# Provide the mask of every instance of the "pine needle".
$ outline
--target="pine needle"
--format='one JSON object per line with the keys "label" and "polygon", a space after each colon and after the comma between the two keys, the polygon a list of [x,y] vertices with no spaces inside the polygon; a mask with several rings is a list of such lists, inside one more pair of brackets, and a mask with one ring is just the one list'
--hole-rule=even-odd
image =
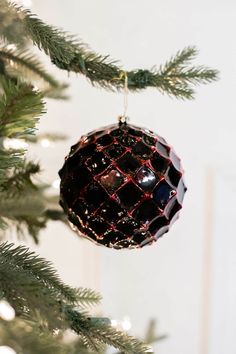
{"label": "pine needle", "polygon": [[45,70],[42,65],[35,56],[30,51],[25,49],[21,50],[17,49],[13,50],[6,46],[1,48],[0,49],[0,57],[5,63],[5,69],[13,76],[17,75],[17,77],[25,81],[31,82],[35,80],[40,86],[40,80],[44,82],[44,91],[48,92],[52,95],[53,90],[56,90],[57,94],[62,93],[67,86],[67,85],[59,83],[56,79]]}
{"label": "pine needle", "polygon": [[[14,247],[14,244],[2,243],[0,246],[0,281],[1,297],[4,297],[14,308],[18,314],[23,316],[27,315],[34,319],[38,312],[42,319],[54,327],[58,325],[63,318],[61,307],[63,302],[73,305],[77,305],[77,290],[65,285],[60,279],[51,263],[40,257],[23,246]],[[78,296],[78,304],[82,303]],[[84,296],[84,302],[86,301]]]}
{"label": "pine needle", "polygon": [[70,72],[70,71],[84,75],[93,85],[110,90],[119,90],[124,87],[125,73],[127,74],[129,91],[138,91],[150,87],[156,88],[160,91],[174,97],[182,99],[193,99],[195,94],[194,87],[198,84],[204,84],[212,82],[218,79],[218,71],[201,66],[191,66],[191,62],[195,57],[197,52],[195,47],[188,47],[179,52],[166,63],[157,70],[138,69],[138,70],[127,71],[119,65],[107,55],[104,56],[96,53],[89,49],[87,45],[61,30],[45,23],[28,10],[20,10],[13,6],[16,12],[22,13],[22,21],[24,25],[25,33],[25,37],[32,40],[33,44],[46,53],[54,64],[59,68]]}
{"label": "pine needle", "polygon": [[0,137],[17,138],[24,138],[24,136],[35,133],[37,123],[40,115],[45,112],[42,97],[39,93],[31,88],[33,87],[25,84],[15,83],[10,80],[0,76],[0,83],[3,89],[3,94],[0,98]]}
{"label": "pine needle", "polygon": [[99,324],[94,324],[91,319],[80,313],[70,308],[66,308],[65,312],[71,327],[76,333],[80,335],[85,344],[95,351],[101,350],[102,346],[106,344],[120,350],[124,353],[131,354],[142,354],[147,352],[149,348],[144,343],[137,339],[131,336],[124,332],[119,331],[109,325]]}
{"label": "pine needle", "polygon": [[40,330],[37,325],[31,322],[27,321],[17,318],[13,319],[15,320],[9,321],[4,321],[0,319],[0,346],[8,346],[13,349],[18,353],[37,354],[68,354],[68,353],[72,354],[73,347],[71,345],[63,343],[59,335],[51,334],[48,332]]}
{"label": "pine needle", "polygon": [[89,307],[97,304],[100,302],[101,298],[100,294],[90,289],[86,288],[78,288],[76,297],[77,299],[77,304],[81,307]]}
{"label": "pine needle", "polygon": [[22,20],[24,16],[24,12],[20,11],[19,7],[12,5],[6,0],[0,0],[0,36],[10,43],[16,43],[21,45],[25,45],[27,40],[25,36],[24,26]]}
{"label": "pine needle", "polygon": [[79,312],[73,309],[74,306],[82,306],[96,303],[100,300],[100,296],[91,290],[85,289],[74,289],[64,284],[60,279],[51,264],[51,263],[37,256],[34,252],[30,252],[26,247],[22,246],[14,247],[13,244],[3,243],[0,246],[0,297],[6,299],[13,307],[16,311],[17,315],[30,320],[39,321],[52,330],[59,328],[70,328],[76,332],[83,340],[88,345],[94,350],[100,350],[106,344],[114,347],[125,353],[145,353],[148,348],[140,341],[107,325],[103,319],[95,321],[85,313]]}
{"label": "pine needle", "polygon": [[29,275],[34,277],[41,286],[46,286],[54,291],[59,295],[61,299],[64,299],[70,303],[75,303],[77,300],[77,291],[63,284],[56,272],[51,263],[41,258],[24,246],[19,246],[14,248],[14,244],[4,243],[0,245],[0,254],[1,260],[6,259],[12,267],[19,268],[23,271],[28,272]]}

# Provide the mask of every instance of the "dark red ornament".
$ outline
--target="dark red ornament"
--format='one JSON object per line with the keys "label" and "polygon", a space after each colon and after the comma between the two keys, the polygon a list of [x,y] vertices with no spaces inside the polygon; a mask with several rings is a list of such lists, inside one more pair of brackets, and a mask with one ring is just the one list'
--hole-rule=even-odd
{"label": "dark red ornament", "polygon": [[85,136],[82,136],[78,143],[72,146],[63,166],[59,173],[61,179],[60,196],[60,203],[73,226],[85,237],[107,247],[118,249],[129,248],[138,248],[151,244],[168,231],[170,226],[178,218],[178,213],[181,208],[186,189],[183,179],[183,171],[180,160],[164,139],[149,130],[124,123],[109,126],[92,132]]}

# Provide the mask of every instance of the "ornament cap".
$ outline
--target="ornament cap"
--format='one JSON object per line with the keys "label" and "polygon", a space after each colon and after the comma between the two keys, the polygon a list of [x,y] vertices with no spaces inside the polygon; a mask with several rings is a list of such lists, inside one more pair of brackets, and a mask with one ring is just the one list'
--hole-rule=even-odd
{"label": "ornament cap", "polygon": [[123,125],[127,125],[128,123],[129,118],[128,117],[124,115],[120,115],[118,118],[118,120],[119,126]]}

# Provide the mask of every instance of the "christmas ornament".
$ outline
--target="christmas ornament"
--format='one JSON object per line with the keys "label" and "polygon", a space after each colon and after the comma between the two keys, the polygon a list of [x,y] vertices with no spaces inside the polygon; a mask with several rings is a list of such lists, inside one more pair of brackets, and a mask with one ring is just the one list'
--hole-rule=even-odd
{"label": "christmas ornament", "polygon": [[180,160],[172,149],[163,138],[149,130],[127,124],[124,119],[118,124],[112,125],[92,132],[82,137],[71,149],[59,174],[61,179],[60,196],[60,203],[75,229],[84,236],[98,244],[117,249],[142,247],[151,244],[168,231],[171,224],[177,219],[183,200],[186,189],[183,179],[183,171]]}

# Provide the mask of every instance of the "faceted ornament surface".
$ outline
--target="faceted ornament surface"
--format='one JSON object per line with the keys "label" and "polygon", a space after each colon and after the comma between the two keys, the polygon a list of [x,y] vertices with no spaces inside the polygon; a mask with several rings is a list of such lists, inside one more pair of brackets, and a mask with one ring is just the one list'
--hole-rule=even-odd
{"label": "faceted ornament surface", "polygon": [[170,226],[177,218],[182,205],[186,188],[183,178],[183,171],[180,160],[171,146],[169,146],[163,138],[146,129],[126,124],[120,125],[116,124],[92,132],[82,137],[77,144],[73,145],[59,174],[61,179],[60,194],[60,203],[73,226],[81,235],[93,241],[97,244],[116,249],[131,249],[153,244],[160,237],[168,231]]}

